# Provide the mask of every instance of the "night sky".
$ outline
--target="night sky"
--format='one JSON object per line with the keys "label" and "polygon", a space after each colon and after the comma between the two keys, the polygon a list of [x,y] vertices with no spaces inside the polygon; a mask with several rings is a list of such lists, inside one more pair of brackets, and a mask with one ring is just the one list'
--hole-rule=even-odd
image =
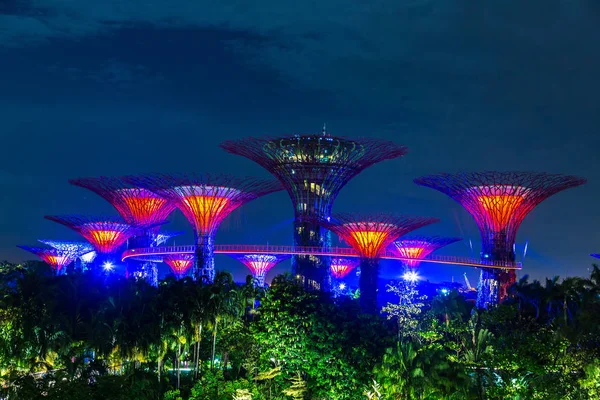
{"label": "night sky", "polygon": [[[225,153],[217,147],[222,140],[253,136],[319,132],[324,121],[332,135],[389,139],[410,147],[408,156],[376,165],[355,178],[339,195],[333,211],[349,212],[390,211],[439,217],[443,221],[418,233],[460,236],[467,240],[450,246],[439,254],[478,255],[480,239],[474,221],[459,205],[439,192],[412,184],[412,179],[428,173],[485,170],[529,170],[580,175],[589,179],[588,185],[560,193],[545,202],[526,218],[518,234],[518,254],[529,241],[524,271],[536,278],[555,275],[585,275],[593,260],[587,254],[600,251],[600,163],[596,151],[600,144],[600,2],[593,0],[420,1],[402,0],[242,1],[0,0],[0,259],[19,261],[32,258],[16,244],[35,245],[38,238],[77,239],[77,234],[60,225],[43,219],[43,215],[72,213],[99,214],[113,213],[111,206],[91,192],[67,184],[70,177],[131,174],[149,172],[218,172],[269,177],[268,173],[249,160]],[[217,235],[217,243],[291,244],[293,210],[285,192],[259,199],[231,215]],[[422,273],[432,280],[461,279],[464,270],[475,280],[474,270],[430,265]],[[176,243],[192,243],[191,228],[177,212],[169,228],[187,231]],[[235,261],[218,255],[217,267],[232,267],[238,280],[246,273]],[[386,277],[398,276],[398,269],[385,262],[383,273]],[[268,276],[283,271],[289,262]]]}

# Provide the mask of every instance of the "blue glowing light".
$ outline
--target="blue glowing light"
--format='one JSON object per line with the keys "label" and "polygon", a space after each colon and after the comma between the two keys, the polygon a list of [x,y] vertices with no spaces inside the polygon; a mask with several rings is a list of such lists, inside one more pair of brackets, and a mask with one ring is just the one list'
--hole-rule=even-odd
{"label": "blue glowing light", "polygon": [[112,262],[108,261],[107,261],[102,264],[102,269],[103,267],[104,271],[108,272],[112,271],[115,267],[115,266]]}
{"label": "blue glowing light", "polygon": [[345,283],[341,283],[339,286],[340,291],[341,290],[345,290],[346,289],[346,285]]}
{"label": "blue glowing light", "polygon": [[413,283],[417,282],[420,278],[417,272],[413,271],[406,271],[402,277],[405,281],[407,281]]}
{"label": "blue glowing light", "polygon": [[443,295],[447,295],[449,293],[448,289],[444,288],[443,287],[440,291]]}

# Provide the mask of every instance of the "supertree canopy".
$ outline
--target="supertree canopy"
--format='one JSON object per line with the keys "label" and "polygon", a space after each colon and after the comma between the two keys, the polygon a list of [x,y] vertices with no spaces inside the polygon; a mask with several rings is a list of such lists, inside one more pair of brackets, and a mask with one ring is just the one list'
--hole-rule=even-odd
{"label": "supertree canopy", "polygon": [[228,254],[233,258],[239,261],[247,267],[252,273],[254,280],[255,286],[260,287],[264,287],[266,274],[267,274],[269,270],[282,261],[290,258],[290,255],[272,254]]}
{"label": "supertree canopy", "polygon": [[359,281],[361,305],[366,312],[376,312],[377,302],[377,290],[379,271],[379,257],[391,243],[403,235],[411,231],[440,220],[434,218],[387,214],[380,214],[365,216],[361,216],[350,214],[340,214],[329,220],[321,221],[322,225],[337,234],[360,254],[360,261],[361,273]]}
{"label": "supertree canopy", "polygon": [[145,228],[140,230],[132,240],[129,247],[147,247],[151,245],[152,237],[158,230],[159,226],[164,223],[171,212],[175,209],[175,205],[164,197],[136,185],[121,177],[95,177],[91,178],[82,178],[69,180],[71,184],[91,190],[109,202],[119,213],[127,224]]}
{"label": "supertree canopy", "polygon": [[[407,152],[407,148],[390,142],[371,139],[350,139],[328,135],[324,130],[322,134],[299,135],[274,138],[249,138],[221,143],[221,147],[231,153],[243,156],[259,164],[275,176],[283,185],[289,194],[295,211],[294,234],[294,245],[327,248],[330,244],[330,237],[320,226],[306,217],[316,217],[323,220],[330,216],[334,200],[347,182],[366,168],[381,161],[402,156]],[[293,259],[294,274],[304,275],[307,286],[314,286],[327,289],[329,258],[304,255],[296,255]]]}
{"label": "supertree canopy", "polygon": [[124,179],[119,177],[96,177],[94,178],[83,178],[68,180],[71,184],[91,190],[106,200],[115,207],[126,223],[137,226],[156,227],[163,223],[169,215],[175,209],[175,205],[166,199],[144,188],[138,187]]}
{"label": "supertree canopy", "polygon": [[330,268],[330,272],[333,278],[338,279],[342,279],[346,277],[350,272],[358,266],[360,260],[348,258],[332,258]]}
{"label": "supertree canopy", "polygon": [[221,222],[234,210],[240,206],[263,195],[282,189],[281,185],[276,181],[253,178],[239,178],[226,175],[193,175],[151,175],[128,177],[128,181],[138,186],[143,187],[171,201],[178,207],[188,220],[194,229],[197,245],[194,278],[204,277],[211,282],[214,276],[214,236]]}
{"label": "supertree canopy", "polygon": [[416,237],[403,238],[393,243],[393,249],[398,256],[408,258],[408,260],[404,260],[403,263],[406,267],[416,268],[420,265],[421,259],[440,248],[461,240],[460,238],[451,238],[435,236],[414,236]]}
{"label": "supertree canopy", "polygon": [[164,257],[163,261],[170,267],[174,274],[178,279],[182,278],[194,264],[194,254],[175,254]]}
{"label": "supertree canopy", "polygon": [[62,224],[76,231],[89,241],[97,252],[103,254],[112,254],[118,250],[120,246],[124,244],[139,229],[123,222],[120,218],[110,217],[91,217],[79,215],[67,215],[63,216],[46,216],[45,218]]}
{"label": "supertree canopy", "polygon": [[36,255],[45,262],[50,265],[57,275],[61,270],[73,262],[77,257],[77,255],[69,250],[60,250],[53,248],[30,247],[28,246],[17,246]]}
{"label": "supertree canopy", "polygon": [[[536,206],[550,196],[563,190],[584,184],[587,180],[577,177],[543,173],[521,172],[483,172],[479,173],[468,173],[432,175],[416,179],[415,183],[441,191],[459,202],[474,218],[480,230],[482,242],[482,261],[491,262],[499,266],[510,265],[515,262],[514,245],[518,228],[528,213]],[[516,281],[515,270],[497,269],[482,269],[477,302],[478,307],[487,308],[506,297],[508,287]]]}
{"label": "supertree canopy", "polygon": [[54,249],[74,254],[75,257],[81,257],[81,256],[94,251],[94,247],[88,242],[68,241],[61,241],[41,239],[38,241]]}

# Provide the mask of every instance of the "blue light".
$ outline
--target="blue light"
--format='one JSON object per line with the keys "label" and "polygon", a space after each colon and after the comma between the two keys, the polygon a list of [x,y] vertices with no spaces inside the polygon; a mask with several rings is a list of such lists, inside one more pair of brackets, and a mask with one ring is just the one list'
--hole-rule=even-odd
{"label": "blue light", "polygon": [[102,264],[102,269],[103,267],[104,271],[109,272],[113,270],[115,266],[114,264],[109,261],[106,261],[106,262]]}
{"label": "blue light", "polygon": [[408,271],[404,273],[405,274],[401,277],[405,280],[409,282],[414,283],[419,280],[419,276],[417,272],[413,271]]}
{"label": "blue light", "polygon": [[341,283],[339,286],[340,291],[341,290],[345,290],[346,288],[346,287],[345,283]]}
{"label": "blue light", "polygon": [[444,295],[447,295],[449,293],[448,289],[444,288],[439,291]]}

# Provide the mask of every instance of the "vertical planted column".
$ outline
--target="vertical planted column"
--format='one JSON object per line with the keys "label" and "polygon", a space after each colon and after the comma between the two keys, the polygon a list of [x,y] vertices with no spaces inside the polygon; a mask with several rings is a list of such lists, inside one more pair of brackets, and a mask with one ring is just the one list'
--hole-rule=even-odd
{"label": "vertical planted column", "polygon": [[360,262],[361,274],[359,279],[360,295],[360,301],[364,312],[371,313],[377,313],[377,297],[380,259],[381,255],[391,243],[406,233],[421,227],[439,221],[434,218],[408,216],[385,214],[362,216],[347,214],[340,214],[328,221],[322,221],[322,225],[334,232],[350,245],[360,256]]}
{"label": "vertical planted column", "polygon": [[192,275],[195,279],[212,282],[215,274],[214,255],[214,242],[216,233],[222,221],[234,210],[242,205],[263,195],[282,189],[280,184],[276,181],[253,178],[239,178],[228,175],[189,174],[151,175],[128,177],[127,180],[163,197],[168,199],[182,212],[193,228],[196,240],[195,262]]}
{"label": "vertical planted column", "polygon": [[97,254],[94,263],[95,270],[103,269],[107,272],[112,271],[119,261],[117,253],[129,238],[136,234],[139,228],[127,224],[117,217],[90,217],[78,215],[68,215],[64,216],[46,216],[45,218],[64,225],[74,230],[84,237],[94,248]]}
{"label": "vertical planted column", "polygon": [[[140,229],[128,241],[128,249],[150,247],[160,227],[175,208],[175,205],[166,199],[122,177],[93,177],[75,179],[68,181],[73,185],[85,188],[95,193],[110,203],[119,213],[125,222]],[[130,261],[127,266],[128,272],[145,277],[152,285],[157,285],[157,263]]]}
{"label": "vertical planted column", "polygon": [[515,243],[518,229],[525,217],[540,203],[547,198],[563,190],[585,184],[585,179],[576,177],[542,173],[520,172],[483,172],[479,173],[442,174],[426,176],[415,180],[417,184],[438,190],[459,202],[474,218],[480,231],[482,243],[481,260],[482,264],[489,264],[491,268],[482,268],[478,290],[477,307],[488,308],[507,298],[508,289],[516,280],[514,265],[516,260]]}
{"label": "vertical planted column", "polygon": [[[297,135],[272,138],[249,138],[221,143],[221,147],[231,153],[243,156],[257,163],[266,169],[280,181],[290,196],[295,213],[294,230],[294,245],[305,247],[315,247],[325,250],[331,246],[330,235],[316,221],[330,218],[334,200],[347,182],[366,168],[381,161],[402,156],[407,152],[406,147],[389,142],[369,139],[354,139],[332,136],[323,131],[322,134]],[[307,288],[328,290],[330,257],[299,254],[292,257],[293,274],[301,275]]]}

